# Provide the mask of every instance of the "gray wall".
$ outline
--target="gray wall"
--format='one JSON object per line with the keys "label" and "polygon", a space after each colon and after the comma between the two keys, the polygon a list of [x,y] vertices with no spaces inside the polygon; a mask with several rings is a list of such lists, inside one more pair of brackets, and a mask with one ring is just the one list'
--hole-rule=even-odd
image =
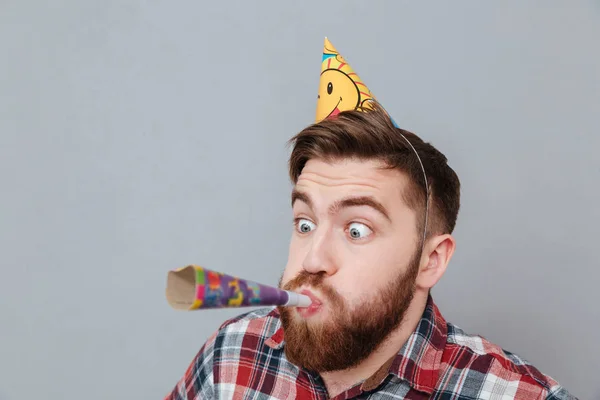
{"label": "gray wall", "polygon": [[167,270],[193,263],[275,285],[285,264],[291,224],[285,140],[313,120],[323,36],[328,36],[402,126],[428,139],[446,153],[463,181],[463,206],[456,235],[459,247],[444,279],[433,293],[447,318],[472,333],[478,333],[525,357],[584,399],[599,398],[600,388],[597,377],[600,323],[597,251],[593,248],[600,219],[599,111],[600,107],[600,3],[596,1],[492,2],[439,3],[436,7],[415,2],[305,2],[95,1],[2,1],[0,9],[0,399],[159,399],[174,386],[205,339],[221,322],[241,311],[173,312],[165,302],[164,292]]}

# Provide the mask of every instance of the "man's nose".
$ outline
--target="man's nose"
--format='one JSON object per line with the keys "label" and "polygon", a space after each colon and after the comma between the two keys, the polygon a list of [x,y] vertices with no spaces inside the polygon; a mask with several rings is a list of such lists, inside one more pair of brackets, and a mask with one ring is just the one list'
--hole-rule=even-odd
{"label": "man's nose", "polygon": [[331,232],[317,230],[311,239],[309,250],[303,261],[303,269],[312,274],[323,273],[327,275],[333,275],[337,270],[333,248],[333,240]]}

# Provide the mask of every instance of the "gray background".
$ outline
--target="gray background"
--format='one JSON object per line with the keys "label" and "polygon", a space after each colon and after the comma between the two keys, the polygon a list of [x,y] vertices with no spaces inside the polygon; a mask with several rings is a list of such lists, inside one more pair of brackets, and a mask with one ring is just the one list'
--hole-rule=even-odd
{"label": "gray background", "polygon": [[322,2],[60,1],[0,1],[0,223],[0,399],[160,399],[174,386],[205,339],[222,322],[241,310],[188,313],[171,311],[163,297],[167,270],[193,263],[275,285],[285,264],[291,226],[286,139],[313,121],[323,38],[327,35],[401,125],[419,134],[444,151],[463,181],[463,206],[456,232],[458,250],[434,295],[446,317],[471,333],[479,333],[528,359],[584,399],[600,397],[597,375],[600,325],[596,234],[600,221],[599,201],[600,1],[476,2],[424,4],[420,2]]}

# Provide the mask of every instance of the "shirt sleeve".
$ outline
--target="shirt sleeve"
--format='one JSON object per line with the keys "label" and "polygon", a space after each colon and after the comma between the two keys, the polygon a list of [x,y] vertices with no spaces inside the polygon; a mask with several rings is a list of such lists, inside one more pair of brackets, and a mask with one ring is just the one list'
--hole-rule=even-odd
{"label": "shirt sleeve", "polygon": [[546,400],[577,400],[579,399],[570,393],[563,387],[559,385],[556,385],[549,390],[548,394],[545,399]]}
{"label": "shirt sleeve", "polygon": [[164,400],[196,400],[214,398],[213,394],[214,390],[213,361],[214,346],[217,333],[216,331],[205,343],[189,365],[184,375],[178,382],[170,394],[165,397]]}

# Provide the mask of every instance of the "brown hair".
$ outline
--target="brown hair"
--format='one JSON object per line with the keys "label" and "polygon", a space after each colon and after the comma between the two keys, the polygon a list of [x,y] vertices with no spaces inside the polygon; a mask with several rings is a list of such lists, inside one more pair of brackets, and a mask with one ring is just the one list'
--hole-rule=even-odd
{"label": "brown hair", "polygon": [[417,213],[417,231],[422,232],[424,228],[426,200],[427,193],[423,171],[416,155],[406,141],[408,140],[421,159],[429,188],[429,207],[427,237],[437,234],[453,233],[460,205],[460,181],[453,169],[447,163],[447,158],[430,144],[425,142],[413,133],[396,127],[384,109],[377,104],[369,104],[368,108],[342,112],[333,118],[329,118],[309,126],[290,139],[289,143],[294,145],[289,161],[289,174],[294,185],[305,165],[311,159],[321,159],[327,161],[332,161],[348,158],[356,158],[362,160],[380,160],[389,168],[396,169],[406,174],[410,180],[410,184],[403,195],[404,202]]}

